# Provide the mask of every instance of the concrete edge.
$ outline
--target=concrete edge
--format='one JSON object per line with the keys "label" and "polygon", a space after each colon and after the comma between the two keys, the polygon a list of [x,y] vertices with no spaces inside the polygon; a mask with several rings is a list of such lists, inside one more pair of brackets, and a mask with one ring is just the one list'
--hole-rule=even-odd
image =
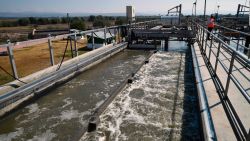
{"label": "concrete edge", "polygon": [[[15,109],[17,109],[20,105],[26,101],[27,101],[33,98],[33,97],[41,94],[47,90],[51,90],[50,89],[60,85],[66,82],[70,79],[76,76],[82,72],[83,72],[100,63],[104,61],[122,50],[124,50],[126,47],[126,42],[125,44],[121,44],[121,46],[124,45],[121,48],[107,55],[101,59],[98,60],[93,62],[90,64],[82,68],[80,68],[72,73],[54,82],[52,82],[45,87],[40,89],[38,90],[40,91],[34,91],[30,94],[29,94],[23,98],[20,99],[16,101],[1,109],[0,110],[0,117],[2,117],[4,116]],[[52,66],[54,67],[52,67],[48,68],[52,73],[54,68],[55,70],[57,66]],[[66,63],[70,63],[69,64],[72,62],[69,60],[66,62],[64,67],[66,67]],[[74,59],[79,61],[79,58],[74,58]],[[85,58],[86,57],[81,57],[81,59]],[[111,46],[107,46],[105,47],[109,47]],[[43,72],[44,70],[40,71]],[[92,54],[94,54],[93,52]]]}
{"label": "concrete edge", "polygon": [[197,90],[198,94],[200,113],[202,125],[203,133],[203,137],[205,141],[217,141],[217,139],[215,131],[214,126],[209,108],[208,103],[207,97],[206,94],[202,80],[201,74],[200,70],[198,66],[199,66],[196,54],[194,48],[194,46],[191,46],[192,57],[193,61],[193,65],[195,76]]}

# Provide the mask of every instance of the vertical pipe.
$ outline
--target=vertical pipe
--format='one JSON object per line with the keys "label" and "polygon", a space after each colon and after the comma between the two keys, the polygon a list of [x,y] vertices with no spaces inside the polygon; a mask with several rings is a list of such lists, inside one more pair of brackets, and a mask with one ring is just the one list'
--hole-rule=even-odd
{"label": "vertical pipe", "polygon": [[17,78],[18,80],[18,75],[16,66],[14,57],[13,53],[13,49],[11,45],[10,46],[10,42],[8,39],[7,43],[8,43],[7,49],[9,57],[9,60],[11,65],[12,73],[16,80]]}
{"label": "vertical pipe", "polygon": [[118,27],[117,31],[118,29],[118,43],[120,43],[120,27]]}
{"label": "vertical pipe", "polygon": [[195,19],[196,17],[196,12],[197,4],[197,0],[196,0],[195,5]]}
{"label": "vertical pipe", "polygon": [[179,9],[179,26],[181,23],[181,18],[182,8],[182,4],[180,4]]}
{"label": "vertical pipe", "polygon": [[78,56],[77,42],[77,34],[76,36],[77,33],[75,31],[74,38],[74,55],[75,57]]}
{"label": "vertical pipe", "polygon": [[94,51],[95,47],[94,34],[94,32],[91,33],[92,41],[92,48]]}
{"label": "vertical pipe", "polygon": [[50,58],[51,66],[54,66],[55,65],[54,60],[54,53],[52,45],[51,36],[49,33],[48,44],[50,54]]}
{"label": "vertical pipe", "polygon": [[107,40],[106,35],[107,29],[105,25],[104,32],[104,42],[106,46],[107,44]]}
{"label": "vertical pipe", "polygon": [[71,57],[74,58],[73,48],[72,41],[72,35],[68,36],[70,37],[70,45],[71,53]]}
{"label": "vertical pipe", "polygon": [[168,45],[169,41],[168,43],[169,39],[170,38],[166,38],[165,41],[165,46],[164,50],[167,51],[168,51],[168,47],[170,47]]}

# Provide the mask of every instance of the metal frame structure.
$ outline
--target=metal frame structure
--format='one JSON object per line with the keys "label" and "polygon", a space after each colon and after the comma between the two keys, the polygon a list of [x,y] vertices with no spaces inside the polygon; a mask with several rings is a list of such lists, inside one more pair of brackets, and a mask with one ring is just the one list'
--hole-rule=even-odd
{"label": "metal frame structure", "polygon": [[[15,43],[8,42],[7,44],[1,45],[0,44],[0,48],[5,48],[8,53],[11,66],[12,70],[12,73],[16,80],[18,80],[18,69],[15,64],[14,54],[13,53],[13,49],[18,48],[20,48],[32,46],[44,43],[47,43],[48,45],[50,57],[50,62],[51,66],[55,65],[54,60],[53,46],[52,41],[56,41],[64,39],[68,39],[70,43],[70,47],[73,48],[72,41],[73,39],[74,45],[74,49],[70,49],[72,50],[72,58],[78,56],[78,51],[76,45],[77,43],[76,38],[77,34],[80,34],[85,35],[91,33],[92,37],[92,46],[94,50],[95,48],[95,42],[93,38],[95,32],[102,31],[104,32],[105,41],[105,45],[107,43],[106,38],[107,31],[108,31],[111,29],[116,30],[119,35],[121,34],[121,31],[119,31],[123,28],[134,27],[138,27],[139,25],[143,25],[143,27],[149,27],[149,25],[151,25],[156,22],[156,20],[152,20],[150,21],[140,22],[129,24],[124,25],[107,27],[96,29],[84,31],[74,31],[74,33],[72,33],[56,36],[50,36],[49,34],[47,38],[45,38],[32,40]],[[119,40],[116,42],[120,43],[121,42],[120,37]]]}
{"label": "metal frame structure", "polygon": [[[242,15],[244,15],[247,11],[249,14],[249,9],[250,7],[245,5],[238,4],[237,14],[236,15],[237,21],[238,23],[238,18]],[[247,7],[248,10],[246,10]]]}
{"label": "metal frame structure", "polygon": [[[192,28],[197,31],[197,41],[199,46],[206,65],[211,75],[214,82],[223,106],[233,129],[238,140],[249,140],[250,132],[249,134],[249,129],[245,129],[245,128],[232,103],[230,98],[228,96],[228,91],[231,83],[236,86],[237,89],[244,98],[250,105],[250,96],[247,92],[247,90],[243,87],[241,83],[234,74],[233,72],[238,71],[241,76],[249,82],[249,76],[245,76],[242,72],[242,68],[246,71],[250,72],[250,61],[247,57],[231,46],[226,43],[219,37],[215,34],[209,32],[206,28],[207,27],[192,21]],[[222,67],[224,72],[227,74],[226,84],[223,84],[220,78],[217,73],[219,64]],[[210,34],[212,40],[208,40],[203,37],[208,35],[206,34]],[[211,63],[211,56],[214,56],[216,59],[214,64]],[[227,59],[223,60],[221,58],[222,56]],[[239,69],[238,65],[242,66]],[[227,64],[224,62],[227,61]]]}
{"label": "metal frame structure", "polygon": [[[171,12],[172,13],[178,14],[179,18],[179,26],[181,24],[181,20],[182,8],[182,4],[179,5],[174,7],[168,10],[168,16]],[[173,11],[174,10],[176,11]]]}

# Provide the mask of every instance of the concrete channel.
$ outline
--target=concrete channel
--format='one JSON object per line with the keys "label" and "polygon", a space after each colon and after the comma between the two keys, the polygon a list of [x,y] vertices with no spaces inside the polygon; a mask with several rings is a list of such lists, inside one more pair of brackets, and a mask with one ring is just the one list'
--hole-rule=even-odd
{"label": "concrete channel", "polygon": [[136,51],[124,50],[111,58],[89,69],[61,86],[48,91],[45,95],[28,105],[15,111],[2,119],[0,125],[0,140],[37,140],[41,139],[48,140],[78,140],[87,127],[89,118],[93,115],[94,111],[110,96],[110,92],[115,91],[127,77],[141,65],[150,53],[147,51]]}
{"label": "concrete channel", "polygon": [[[169,52],[161,51],[153,55],[149,51],[137,50],[127,50],[120,46],[117,54],[103,62],[97,61],[100,64],[90,68],[89,64],[87,70],[80,74],[76,77],[70,76],[70,81],[62,81],[66,83],[60,83],[60,87],[53,87],[48,91],[43,92],[43,96],[5,116],[0,121],[0,140],[85,140],[168,140],[180,140],[184,139],[193,140],[202,140],[201,132],[197,94],[194,82],[193,68],[191,50],[187,47],[185,42],[169,42]],[[93,132],[86,132],[89,124],[89,119],[95,115],[100,117],[96,130]],[[124,85],[127,80],[130,76],[134,76],[131,84]],[[147,58],[151,55],[148,62]]]}

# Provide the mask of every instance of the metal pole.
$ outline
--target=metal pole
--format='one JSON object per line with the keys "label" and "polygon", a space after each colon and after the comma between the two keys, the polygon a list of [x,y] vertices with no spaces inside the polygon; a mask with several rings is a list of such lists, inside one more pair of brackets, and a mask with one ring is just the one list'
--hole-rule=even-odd
{"label": "metal pole", "polygon": [[195,19],[196,17],[196,10],[197,4],[197,0],[196,0],[195,5]]}
{"label": "metal pole", "polygon": [[182,4],[180,4],[179,9],[179,26],[181,23],[181,16],[182,8]]}
{"label": "metal pole", "polygon": [[220,52],[221,46],[222,45],[220,41],[218,47],[217,52],[216,59],[214,73],[215,71],[215,75],[217,75],[217,72],[216,74],[217,70],[218,64]]}
{"label": "metal pole", "polygon": [[70,22],[69,13],[67,13],[68,26],[68,31],[70,34]]}
{"label": "metal pole", "polygon": [[118,43],[120,43],[120,28],[118,26],[118,30],[117,28],[118,32],[118,35],[117,33],[118,39]]}
{"label": "metal pole", "polygon": [[18,75],[15,62],[13,53],[13,49],[11,45],[10,46],[10,42],[8,39],[7,44],[8,42],[7,51],[8,51],[9,59],[11,65],[12,71],[12,73],[16,80],[17,78],[18,80]]}
{"label": "metal pole", "polygon": [[70,43],[71,53],[71,57],[74,58],[73,48],[72,41],[72,35],[68,37],[70,37]]}
{"label": "metal pole", "polygon": [[52,45],[51,36],[49,33],[48,43],[50,55],[50,58],[51,66],[54,66],[55,65],[54,60],[54,54]]}
{"label": "metal pole", "polygon": [[225,98],[227,98],[228,94],[229,87],[231,78],[232,70],[233,70],[234,62],[236,54],[237,53],[233,52],[231,61],[230,62],[230,66],[228,71],[228,75],[226,83],[225,94]]}
{"label": "metal pole", "polygon": [[[206,25],[206,0],[205,0],[205,3],[204,3],[204,26]],[[204,37],[205,36],[205,29],[203,29],[202,48],[204,44],[204,38],[206,38]],[[204,28],[206,28],[204,27]]]}
{"label": "metal pole", "polygon": [[107,29],[105,25],[104,32],[104,42],[106,46],[107,44],[107,40],[106,35]]}
{"label": "metal pole", "polygon": [[78,56],[77,42],[77,36],[76,35],[77,33],[75,31],[74,38],[74,53],[75,57]]}
{"label": "metal pole", "polygon": [[95,47],[94,34],[94,32],[91,33],[92,39],[92,48],[94,51]]}

